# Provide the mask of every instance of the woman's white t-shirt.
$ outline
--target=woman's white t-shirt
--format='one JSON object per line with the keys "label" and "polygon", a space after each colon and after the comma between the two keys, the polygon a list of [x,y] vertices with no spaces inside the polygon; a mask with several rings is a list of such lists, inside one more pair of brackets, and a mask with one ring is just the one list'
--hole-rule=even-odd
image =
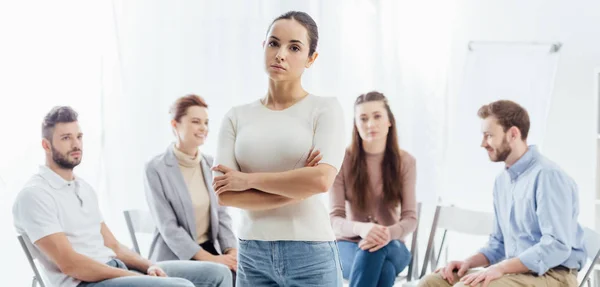
{"label": "woman's white t-shirt", "polygon": [[[339,171],[345,153],[344,118],[340,103],[336,98],[309,95],[285,110],[272,110],[264,106],[260,100],[244,105],[232,108],[225,116],[220,130],[218,148],[215,165],[220,164],[246,173],[267,172],[281,172],[304,167],[311,148],[318,149],[323,157],[319,164],[329,164]],[[238,233],[239,238],[249,240],[277,241],[282,240],[305,241],[334,241],[335,236],[332,230],[328,210],[319,196],[312,196],[302,201],[274,209],[262,211],[242,210]]]}

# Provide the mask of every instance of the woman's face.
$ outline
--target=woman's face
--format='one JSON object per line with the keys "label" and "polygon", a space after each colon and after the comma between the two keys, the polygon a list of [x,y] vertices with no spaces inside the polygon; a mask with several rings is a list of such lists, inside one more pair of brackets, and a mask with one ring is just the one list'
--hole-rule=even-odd
{"label": "woman's face", "polygon": [[265,59],[265,68],[270,78],[276,81],[283,81],[299,79],[306,68],[310,67],[318,55],[316,52],[309,56],[309,51],[310,45],[308,33],[305,27],[295,20],[285,19],[275,21],[267,35],[267,39],[263,44]]}
{"label": "woman's face", "polygon": [[362,140],[368,142],[380,140],[386,140],[391,126],[391,122],[384,102],[380,101],[370,101],[359,104],[355,108],[355,124]]}
{"label": "woman's face", "polygon": [[176,132],[178,139],[178,141],[186,146],[200,146],[204,144],[209,131],[208,122],[209,122],[208,109],[200,106],[190,106],[187,110],[184,116],[180,118],[179,122],[172,120],[172,125]]}

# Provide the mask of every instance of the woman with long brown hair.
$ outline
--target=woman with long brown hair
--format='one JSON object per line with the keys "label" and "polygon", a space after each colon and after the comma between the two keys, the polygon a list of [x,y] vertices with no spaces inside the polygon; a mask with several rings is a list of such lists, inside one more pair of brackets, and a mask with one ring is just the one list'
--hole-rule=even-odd
{"label": "woman with long brown hair", "polygon": [[416,229],[416,198],[415,194],[416,168],[414,157],[399,148],[395,118],[384,95],[378,92],[371,92],[360,95],[356,100],[352,144],[347,150],[341,169],[330,192],[331,216],[332,225],[338,241],[343,270],[343,277],[350,280],[350,286],[393,286],[396,276],[409,264],[411,255],[404,243],[404,238]]}

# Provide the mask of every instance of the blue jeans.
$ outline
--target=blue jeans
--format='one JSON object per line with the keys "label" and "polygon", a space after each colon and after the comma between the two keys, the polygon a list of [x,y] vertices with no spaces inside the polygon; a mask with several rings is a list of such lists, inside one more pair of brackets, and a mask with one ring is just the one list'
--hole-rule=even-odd
{"label": "blue jeans", "polygon": [[364,251],[359,248],[357,243],[346,241],[339,241],[340,254],[343,268],[343,277],[350,280],[350,287],[366,287],[370,286],[385,287],[390,287],[394,285],[395,279],[400,272],[410,263],[411,255],[405,244],[397,240],[392,240],[388,245],[374,252]]}
{"label": "blue jeans", "polygon": [[[177,287],[196,287],[205,286],[232,287],[232,280],[231,273],[228,268],[224,265],[209,262],[187,261],[164,261],[155,263],[164,270],[169,277],[137,276],[120,277],[92,283],[86,282],[79,283],[78,287],[139,287],[154,286]],[[128,269],[126,265],[121,261],[117,259],[113,259],[106,264],[110,266],[123,269]]]}
{"label": "blue jeans", "polygon": [[295,287],[303,287],[307,286],[316,287],[342,287],[343,283],[338,251],[335,241],[314,242],[302,241],[272,241],[240,240],[238,255],[238,265],[236,287],[268,287],[272,286]]}

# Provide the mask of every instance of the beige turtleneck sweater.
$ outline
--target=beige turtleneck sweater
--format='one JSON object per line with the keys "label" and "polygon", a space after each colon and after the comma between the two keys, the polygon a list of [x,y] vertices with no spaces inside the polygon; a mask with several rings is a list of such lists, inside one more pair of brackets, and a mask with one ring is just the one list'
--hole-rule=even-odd
{"label": "beige turtleneck sweater", "polygon": [[201,156],[199,152],[193,157],[186,154],[181,151],[174,146],[173,149],[185,182],[188,188],[194,211],[197,238],[196,239],[197,243],[201,244],[205,242],[209,239],[210,221],[210,201],[206,184],[204,180],[203,173],[200,163]]}

